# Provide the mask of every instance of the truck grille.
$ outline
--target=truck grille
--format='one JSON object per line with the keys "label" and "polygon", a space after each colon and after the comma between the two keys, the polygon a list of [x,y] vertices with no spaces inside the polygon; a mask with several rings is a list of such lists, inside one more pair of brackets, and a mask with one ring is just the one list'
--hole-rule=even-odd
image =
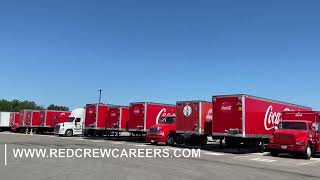
{"label": "truck grille", "polygon": [[276,134],[274,138],[275,143],[279,144],[288,145],[293,144],[295,143],[295,139],[294,135],[288,134]]}
{"label": "truck grille", "polygon": [[60,125],[56,125],[54,131],[54,133],[57,133],[55,134],[59,133],[60,127]]}

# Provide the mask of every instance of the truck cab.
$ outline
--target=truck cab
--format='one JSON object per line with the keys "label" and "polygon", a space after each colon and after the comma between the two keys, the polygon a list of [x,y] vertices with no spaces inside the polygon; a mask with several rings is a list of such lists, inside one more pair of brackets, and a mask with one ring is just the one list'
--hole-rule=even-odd
{"label": "truck cab", "polygon": [[84,108],[77,108],[72,111],[70,115],[65,122],[59,123],[57,124],[55,128],[54,133],[60,136],[68,136],[70,137],[76,135],[82,135],[83,133],[83,127],[84,117],[85,112]]}
{"label": "truck cab", "polygon": [[152,144],[165,143],[168,145],[174,145],[175,140],[176,136],[176,116],[174,115],[167,115],[161,117],[156,125],[152,126],[147,133],[147,135],[146,140]]}
{"label": "truck cab", "polygon": [[278,156],[279,153],[292,153],[301,156],[305,159],[310,159],[312,155],[317,154],[315,153],[320,153],[320,133],[319,128],[320,113],[311,111],[298,111],[296,112],[293,111],[289,112],[283,112],[282,120],[277,127],[272,136],[270,136],[268,148],[272,156]]}

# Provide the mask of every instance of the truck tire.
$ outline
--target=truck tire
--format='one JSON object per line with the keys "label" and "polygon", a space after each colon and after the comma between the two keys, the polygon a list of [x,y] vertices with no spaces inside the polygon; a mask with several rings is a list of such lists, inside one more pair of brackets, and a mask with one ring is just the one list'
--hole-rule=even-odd
{"label": "truck tire", "polygon": [[73,131],[72,130],[68,130],[65,132],[65,136],[69,137],[73,136]]}
{"label": "truck tire", "polygon": [[271,156],[276,157],[277,157],[279,153],[275,151],[270,151]]}
{"label": "truck tire", "polygon": [[309,160],[311,158],[312,154],[312,149],[309,143],[308,146],[307,144],[303,153],[303,158]]}
{"label": "truck tire", "polygon": [[169,135],[167,138],[166,143],[166,145],[171,146],[173,146],[175,141],[174,142],[174,137]]}

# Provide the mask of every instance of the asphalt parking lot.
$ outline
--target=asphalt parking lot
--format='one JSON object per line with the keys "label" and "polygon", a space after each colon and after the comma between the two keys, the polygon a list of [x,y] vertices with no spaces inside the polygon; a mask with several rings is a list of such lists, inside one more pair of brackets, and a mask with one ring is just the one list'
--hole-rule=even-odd
{"label": "asphalt parking lot", "polygon": [[[320,158],[313,158],[309,160],[298,159],[289,155],[282,155],[279,157],[272,157],[267,153],[259,153],[252,150],[241,149],[240,151],[231,149],[219,149],[217,144],[213,143],[209,144],[201,150],[200,158],[186,158],[182,157],[156,158],[57,158],[14,158],[12,149],[17,148],[69,148],[73,149],[82,148],[135,149],[139,148],[160,149],[169,149],[170,153],[176,149],[188,149],[196,147],[170,147],[163,145],[154,146],[143,142],[137,138],[121,137],[105,138],[107,137],[93,139],[80,137],[60,137],[52,135],[34,135],[16,134],[8,132],[2,132],[0,135],[0,169],[1,179],[18,179],[29,180],[48,179],[52,180],[89,179],[149,179],[157,180],[170,179],[253,179],[320,179]],[[5,161],[5,143],[7,150],[7,158]]]}

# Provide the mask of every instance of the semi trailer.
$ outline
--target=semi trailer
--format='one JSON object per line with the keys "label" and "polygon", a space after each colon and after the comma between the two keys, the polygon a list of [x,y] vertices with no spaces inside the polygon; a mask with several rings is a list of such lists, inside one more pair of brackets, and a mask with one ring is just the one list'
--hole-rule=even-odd
{"label": "semi trailer", "polygon": [[226,145],[231,146],[237,146],[241,144],[243,145],[256,146],[263,148],[266,142],[267,144],[270,137],[274,131],[274,128],[282,121],[282,111],[307,111],[312,109],[309,107],[303,106],[285,102],[264,98],[243,94],[237,94],[235,95],[228,95],[214,96],[212,97],[213,115],[213,121],[212,136],[216,139],[225,140]]}

